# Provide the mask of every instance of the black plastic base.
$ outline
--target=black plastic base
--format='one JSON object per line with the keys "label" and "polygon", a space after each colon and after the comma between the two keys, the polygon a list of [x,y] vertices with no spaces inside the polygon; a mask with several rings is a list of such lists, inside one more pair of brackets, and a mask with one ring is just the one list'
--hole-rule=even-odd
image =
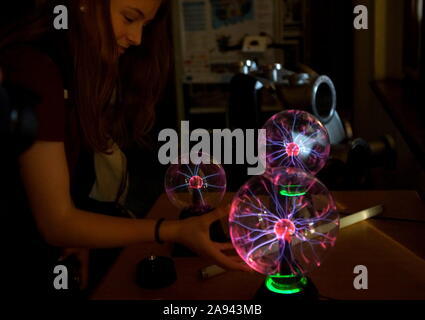
{"label": "black plastic base", "polygon": [[163,256],[154,256],[145,258],[138,263],[136,269],[136,284],[142,288],[151,289],[158,289],[167,287],[171,285],[176,281],[177,277],[174,262],[171,258]]}
{"label": "black plastic base", "polygon": [[269,290],[263,282],[263,284],[256,293],[253,299],[261,301],[271,301],[269,300],[275,301],[280,300],[295,301],[314,300],[318,300],[319,296],[318,291],[313,282],[309,278],[306,285],[301,292],[293,294],[288,294],[276,293]]}

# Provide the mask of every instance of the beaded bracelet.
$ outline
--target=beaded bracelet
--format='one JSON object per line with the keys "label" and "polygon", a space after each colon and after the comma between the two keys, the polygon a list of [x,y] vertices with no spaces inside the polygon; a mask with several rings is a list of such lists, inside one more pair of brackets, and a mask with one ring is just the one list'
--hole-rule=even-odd
{"label": "beaded bracelet", "polygon": [[165,243],[160,239],[159,234],[159,229],[162,223],[165,219],[166,218],[161,218],[156,222],[154,236],[155,237],[155,241],[160,244],[161,244]]}

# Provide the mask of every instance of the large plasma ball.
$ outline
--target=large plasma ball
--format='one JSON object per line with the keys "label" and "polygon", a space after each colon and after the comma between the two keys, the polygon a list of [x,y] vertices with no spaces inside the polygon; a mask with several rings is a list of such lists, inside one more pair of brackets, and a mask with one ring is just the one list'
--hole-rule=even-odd
{"label": "large plasma ball", "polygon": [[226,190],[226,175],[224,170],[221,165],[216,162],[210,155],[203,154],[203,159],[208,161],[198,161],[194,162],[192,157],[185,155],[179,158],[177,164],[172,164],[168,169],[165,176],[165,189],[169,199],[175,206],[182,209],[193,208],[216,208],[222,199]]}
{"label": "large plasma ball", "polygon": [[232,202],[229,218],[230,233],[233,245],[241,258],[253,269],[262,274],[269,275],[303,275],[320,266],[327,251],[335,245],[339,227],[339,218],[333,198],[325,186],[315,176],[296,168],[276,168],[261,176],[255,176],[239,189]]}
{"label": "large plasma ball", "polygon": [[328,158],[330,150],[330,142],[327,130],[320,121],[310,114],[306,112],[298,110],[287,110],[279,113],[270,118],[262,128],[266,129],[267,139],[266,156],[268,168],[285,167],[290,167],[299,168],[314,175],[323,168]]}

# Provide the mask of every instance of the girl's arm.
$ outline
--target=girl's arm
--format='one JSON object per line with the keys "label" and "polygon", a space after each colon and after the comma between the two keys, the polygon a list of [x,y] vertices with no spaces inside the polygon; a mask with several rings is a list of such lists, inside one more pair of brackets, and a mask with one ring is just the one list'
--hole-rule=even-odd
{"label": "girl's arm", "polygon": [[[125,246],[142,242],[154,242],[154,236],[155,220],[147,219],[131,219],[114,217],[78,210],[73,204],[70,194],[69,175],[63,142],[50,142],[38,141],[30,149],[20,156],[21,175],[26,189],[32,211],[39,230],[49,244],[62,247],[80,247],[101,248]],[[209,225],[218,218],[219,212],[214,212],[201,217],[182,220],[164,221],[160,229],[160,238],[167,242],[179,242],[184,244],[201,254],[213,259],[219,264],[230,269],[246,269],[241,263],[224,255],[220,250],[224,246],[215,244],[209,239]]]}
{"label": "girl's arm", "polygon": [[[149,219],[137,220],[113,217],[79,210],[74,207],[70,194],[69,183],[69,176],[63,142],[36,142],[31,148],[20,157],[21,174],[36,222],[41,233],[49,244],[56,246],[102,248],[124,246],[140,242],[154,241],[154,228],[156,221]],[[161,235],[165,241],[172,241],[176,236],[178,221],[165,221],[161,227]]]}

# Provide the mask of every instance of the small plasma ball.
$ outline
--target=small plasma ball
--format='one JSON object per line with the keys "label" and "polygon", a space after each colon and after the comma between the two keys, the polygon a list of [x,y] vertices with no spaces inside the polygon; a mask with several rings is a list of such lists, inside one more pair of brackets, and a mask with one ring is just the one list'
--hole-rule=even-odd
{"label": "small plasma ball", "polygon": [[168,169],[165,176],[165,189],[168,197],[173,204],[180,209],[193,208],[216,208],[222,199],[226,190],[226,175],[224,170],[221,165],[216,162],[212,157],[206,154],[191,154],[189,155],[184,155],[177,160],[178,164],[172,164]]}
{"label": "small plasma ball", "polygon": [[288,167],[299,168],[314,175],[323,168],[328,158],[330,150],[330,140],[326,129],[321,122],[312,115],[306,112],[298,110],[287,110],[279,113],[270,118],[263,127],[266,131],[267,140],[266,151],[267,168]]}
{"label": "small plasma ball", "polygon": [[320,266],[327,252],[335,245],[339,227],[339,218],[333,198],[325,186],[314,176],[297,168],[277,168],[268,171],[263,176],[255,176],[239,189],[232,202],[229,218],[229,228],[233,245],[239,255],[251,268],[264,275],[303,275]]}

